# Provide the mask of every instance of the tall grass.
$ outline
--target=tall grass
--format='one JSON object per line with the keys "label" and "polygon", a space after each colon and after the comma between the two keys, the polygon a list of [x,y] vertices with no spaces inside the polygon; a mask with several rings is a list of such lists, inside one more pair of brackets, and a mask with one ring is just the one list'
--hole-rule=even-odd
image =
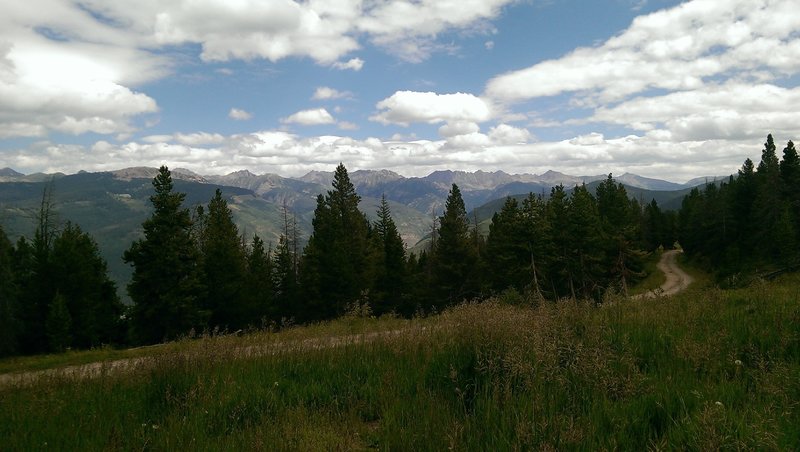
{"label": "tall grass", "polygon": [[649,449],[797,449],[800,445],[800,280],[796,277],[733,291],[695,290],[669,299],[619,300],[600,308],[574,300],[513,307],[501,299],[479,304],[464,304],[433,318],[410,321],[351,319],[279,333],[230,338],[207,338],[180,343],[180,353],[161,353],[126,371],[108,370],[103,378],[77,379],[52,375],[31,385],[0,388],[0,448],[12,450],[62,449],[77,450],[342,450],[376,448],[392,450]]}

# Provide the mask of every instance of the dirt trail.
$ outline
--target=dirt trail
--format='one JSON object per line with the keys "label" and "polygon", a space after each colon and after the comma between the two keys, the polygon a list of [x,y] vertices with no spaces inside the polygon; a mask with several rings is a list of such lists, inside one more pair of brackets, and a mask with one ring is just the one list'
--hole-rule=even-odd
{"label": "dirt trail", "polygon": [[665,274],[666,280],[659,288],[637,296],[634,298],[654,298],[662,296],[671,296],[685,289],[693,282],[693,278],[681,269],[677,263],[677,255],[683,252],[680,250],[670,250],[663,253],[659,262],[656,267]]}
{"label": "dirt trail", "polygon": [[[79,380],[94,378],[152,368],[161,360],[180,357],[187,358],[204,354],[203,349],[186,352],[177,352],[170,354],[122,359],[67,366],[43,370],[0,374],[0,388],[11,386],[27,386],[46,378],[63,378]],[[386,340],[403,335],[417,336],[428,328],[424,326],[385,331],[379,331],[285,341],[246,346],[235,347],[225,351],[226,359],[236,359],[260,357],[280,354],[342,347],[348,345],[372,343],[381,340]]]}

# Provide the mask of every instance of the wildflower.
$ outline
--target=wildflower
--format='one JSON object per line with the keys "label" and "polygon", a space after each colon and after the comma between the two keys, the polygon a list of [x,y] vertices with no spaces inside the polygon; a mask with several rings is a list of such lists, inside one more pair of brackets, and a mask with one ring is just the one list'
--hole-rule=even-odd
{"label": "wildflower", "polygon": [[716,405],[720,407],[724,407],[723,403],[720,401],[716,401],[715,404]]}
{"label": "wildflower", "polygon": [[741,360],[737,359],[736,359],[734,363],[735,365],[740,367],[744,365],[743,364]]}

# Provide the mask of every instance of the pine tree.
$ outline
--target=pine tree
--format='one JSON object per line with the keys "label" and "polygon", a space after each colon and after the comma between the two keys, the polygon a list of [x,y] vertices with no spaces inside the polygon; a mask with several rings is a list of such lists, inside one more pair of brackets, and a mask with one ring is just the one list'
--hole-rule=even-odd
{"label": "pine tree", "polygon": [[58,291],[48,308],[45,326],[50,350],[56,352],[62,352],[71,346],[72,338],[71,334],[72,326],[71,317],[65,299]]}
{"label": "pine tree", "polygon": [[531,275],[530,271],[531,257],[527,232],[522,213],[516,199],[508,197],[500,211],[494,214],[489,229],[489,234],[486,245],[486,259],[491,272],[491,282],[493,290],[500,291],[511,288],[521,291],[531,283]]}
{"label": "pine tree", "polygon": [[103,344],[118,343],[124,339],[121,334],[120,317],[123,311],[123,307],[118,297],[116,286],[108,275],[107,264],[102,257],[95,241],[77,225],[67,222],[60,234],[52,241],[51,264],[52,272],[50,276],[55,282],[56,290],[65,302],[70,315],[71,323],[72,348],[89,348]]}
{"label": "pine tree", "polygon": [[554,248],[552,234],[552,228],[548,220],[547,204],[543,198],[530,193],[523,201],[521,213],[530,260],[529,267],[532,293],[541,300],[550,289],[546,283],[549,279],[549,273],[554,257]]}
{"label": "pine tree", "polygon": [[14,260],[14,249],[1,224],[0,226],[0,357],[10,356],[17,353],[18,347],[17,341],[20,327],[18,316],[18,291],[16,277],[13,270]]}
{"label": "pine tree", "polygon": [[[783,199],[788,204],[789,218],[785,219],[792,225],[800,224],[800,159],[796,150],[793,142],[789,141],[783,151],[783,157],[780,163],[780,170],[783,187]],[[800,240],[800,236],[795,237],[795,242]]]}
{"label": "pine tree", "polygon": [[609,277],[612,281],[619,282],[622,292],[627,294],[627,287],[633,278],[642,276],[643,261],[642,254],[636,247],[638,216],[638,206],[635,211],[623,184],[616,184],[610,173],[606,180],[600,183],[597,189],[597,208],[601,223],[603,246],[605,261],[602,265],[608,269]]}
{"label": "pine tree", "polygon": [[326,196],[319,195],[313,223],[313,232],[305,249],[301,263],[301,273],[306,304],[299,316],[305,320],[331,318],[343,313],[348,305],[359,300],[370,284],[366,275],[370,274],[369,263],[368,233],[370,226],[366,216],[357,209],[361,198],[357,194],[344,165],[338,164],[333,179],[333,189],[328,191]]}
{"label": "pine tree", "polygon": [[666,232],[667,224],[666,218],[655,199],[654,199],[644,207],[641,224],[641,230],[642,246],[645,251],[652,252],[662,246],[665,248],[671,247],[672,243]]}
{"label": "pine tree", "polygon": [[274,276],[272,258],[272,249],[264,249],[264,242],[258,235],[254,235],[246,257],[247,264],[243,290],[244,306],[249,318],[256,320],[248,323],[263,326],[270,319],[276,319],[275,292],[273,281]]}
{"label": "pine tree", "polygon": [[33,240],[29,242],[23,239],[18,242],[16,249],[16,262],[19,299],[19,316],[21,327],[19,339],[20,351],[24,354],[42,353],[50,349],[45,325],[56,290],[56,280],[52,277],[52,264],[51,259],[52,243],[58,232],[58,223],[53,200],[54,184],[52,180],[44,186],[39,210],[36,215],[36,228],[33,235]]}
{"label": "pine tree", "polygon": [[394,311],[408,312],[408,306],[402,306],[407,290],[407,281],[405,247],[392,217],[388,202],[383,194],[377,213],[377,219],[373,225],[374,247],[376,253],[377,261],[374,266],[375,270],[373,289],[374,311],[376,315]]}
{"label": "pine tree", "polygon": [[173,339],[195,328],[205,327],[208,313],[201,310],[200,303],[204,295],[204,288],[201,282],[200,256],[192,235],[192,222],[188,209],[181,207],[186,194],[173,192],[173,183],[170,172],[166,166],[162,166],[153,181],[155,194],[149,198],[154,208],[152,216],[143,222],[144,238],[134,242],[124,254],[124,261],[134,266],[133,276],[128,291],[134,303],[132,310],[133,333],[138,341],[144,343],[155,343],[167,339]]}
{"label": "pine tree", "polygon": [[438,307],[455,303],[477,295],[478,287],[474,272],[477,259],[477,253],[470,237],[469,224],[463,199],[457,184],[453,184],[445,204],[445,210],[439,222],[438,238],[434,252],[433,272],[435,287],[439,294],[439,298],[435,302]]}
{"label": "pine tree", "polygon": [[584,185],[575,187],[571,200],[569,204],[567,233],[571,239],[571,256],[568,263],[572,277],[571,294],[583,298],[599,298],[602,288],[606,286],[604,262],[606,262],[606,257],[602,245],[601,229],[596,226],[601,224],[596,200]]}
{"label": "pine tree", "polygon": [[550,197],[547,206],[547,223],[551,226],[552,234],[553,258],[551,262],[550,280],[549,284],[552,289],[554,298],[575,297],[574,289],[576,276],[573,272],[575,266],[571,265],[572,259],[572,238],[570,234],[570,208],[571,202],[562,184],[552,188]]}
{"label": "pine tree", "polygon": [[285,319],[299,318],[305,313],[300,309],[298,297],[299,293],[298,276],[295,270],[295,263],[296,259],[290,241],[285,234],[281,234],[278,245],[273,256],[273,264],[274,309],[270,316],[271,319],[277,322],[281,322]]}
{"label": "pine tree", "polygon": [[243,295],[246,262],[237,227],[234,222],[232,214],[220,190],[216,189],[214,197],[209,201],[204,227],[201,234],[202,238],[201,252],[202,256],[203,280],[207,289],[202,305],[204,310],[210,312],[209,326],[235,330],[260,323],[260,318],[249,317]]}
{"label": "pine tree", "polygon": [[751,219],[757,225],[754,236],[755,248],[767,261],[773,261],[783,253],[782,246],[775,235],[776,229],[786,207],[781,195],[783,191],[783,186],[781,177],[780,166],[776,153],[776,149],[771,133],[767,138],[756,173],[757,188],[753,212],[756,216]]}

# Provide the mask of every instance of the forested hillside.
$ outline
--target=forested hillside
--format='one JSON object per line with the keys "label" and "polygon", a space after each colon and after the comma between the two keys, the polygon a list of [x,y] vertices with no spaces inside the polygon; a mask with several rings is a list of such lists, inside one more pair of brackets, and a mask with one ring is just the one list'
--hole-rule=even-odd
{"label": "forested hillside", "polygon": [[687,254],[701,262],[709,269],[715,272],[723,283],[736,285],[754,274],[762,274],[796,268],[800,261],[800,173],[800,161],[793,142],[788,141],[779,160],[773,137],[769,135],[762,151],[760,162],[756,166],[751,159],[746,159],[737,175],[718,185],[713,184],[693,189],[684,200],[679,213],[679,239]]}
{"label": "forested hillside", "polygon": [[308,235],[303,234],[297,217],[287,207],[273,214],[279,216],[276,242],[259,236],[259,229],[244,231],[236,223],[237,196],[249,196],[247,189],[232,198],[224,195],[221,187],[205,184],[207,201],[199,205],[197,190],[189,197],[180,188],[196,186],[173,180],[170,170],[163,166],[147,188],[149,209],[132,202],[143,192],[125,198],[148,216],[141,223],[142,234],[119,246],[132,275],[123,288],[133,303],[123,306],[96,241],[80,227],[56,216],[51,190],[45,190],[39,202],[33,235],[13,243],[0,227],[0,252],[2,288],[0,351],[3,355],[37,353],[110,344],[150,344],[208,331],[232,331],[251,328],[272,328],[335,318],[349,312],[409,316],[440,311],[461,302],[501,294],[518,301],[576,299],[599,303],[612,294],[627,294],[628,287],[646,276],[644,259],[649,253],[681,244],[688,254],[731,281],[743,274],[791,268],[797,264],[800,164],[792,142],[788,143],[779,162],[771,135],[756,168],[748,159],[736,178],[689,192],[679,213],[663,210],[655,198],[648,202],[632,194],[610,175],[595,185],[555,186],[548,192],[507,198],[488,222],[488,233],[482,233],[476,212],[469,216],[460,186],[451,183],[442,214],[433,218],[427,246],[408,252],[390,204],[384,196],[369,216],[363,212],[364,203],[343,164],[337,167],[326,193],[318,195]]}

